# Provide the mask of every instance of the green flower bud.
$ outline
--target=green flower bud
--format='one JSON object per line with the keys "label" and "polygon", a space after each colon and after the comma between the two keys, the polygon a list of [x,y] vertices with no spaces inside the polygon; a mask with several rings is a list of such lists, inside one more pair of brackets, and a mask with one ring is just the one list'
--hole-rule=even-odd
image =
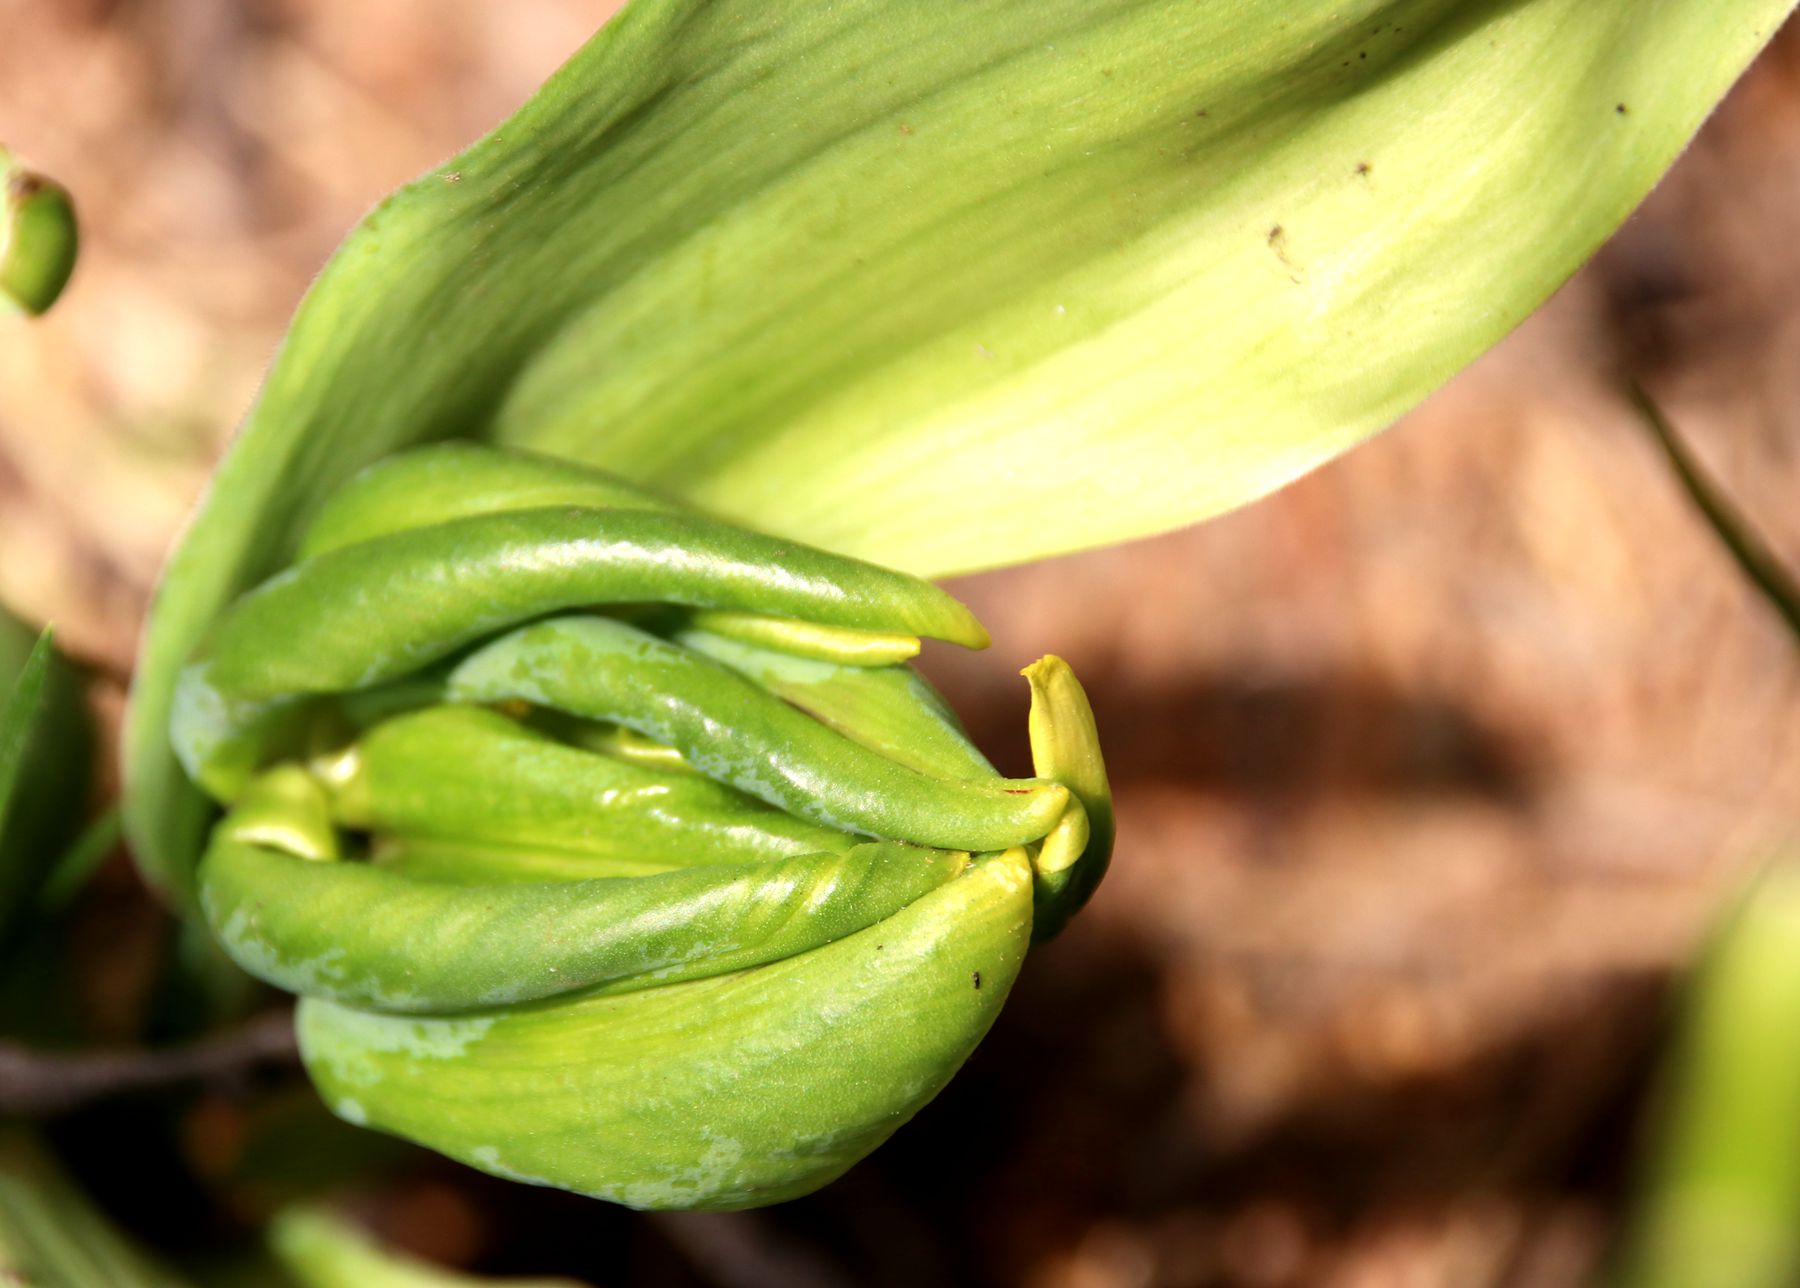
{"label": "green flower bud", "polygon": [[793,1197],[827,1182],[881,1142],[943,1086],[994,1021],[1033,937],[1057,929],[1092,890],[1110,849],[1110,807],[1090,710],[1066,664],[1048,657],[1030,668],[1035,779],[1001,778],[906,659],[924,635],[980,647],[988,636],[962,605],[927,582],[687,512],[586,467],[464,443],[392,456],[349,482],[316,517],[294,564],[237,599],[179,677],[171,733],[184,767],[227,809],[199,867],[199,904],[227,952],[249,972],[303,996],[298,1025],[308,1071],[341,1117],[399,1133],[498,1175],[652,1208],[741,1207]]}

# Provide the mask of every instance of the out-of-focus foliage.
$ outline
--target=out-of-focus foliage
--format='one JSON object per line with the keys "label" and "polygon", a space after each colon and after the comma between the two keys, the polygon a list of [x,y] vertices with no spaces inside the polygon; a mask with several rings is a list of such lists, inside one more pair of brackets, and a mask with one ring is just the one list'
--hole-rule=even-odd
{"label": "out-of-focus foliage", "polygon": [[1689,988],[1672,1065],[1665,1080],[1656,1148],[1617,1283],[1623,1288],[1786,1288],[1800,1279],[1800,1039],[1800,865],[1790,856],[1771,865],[1721,925]]}
{"label": "out-of-focus foliage", "polygon": [[0,1282],[61,1288],[182,1288],[184,1282],[118,1231],[61,1170],[34,1137],[14,1126],[0,1126]]}
{"label": "out-of-focus foliage", "polygon": [[40,635],[0,610],[0,693],[11,693],[0,705],[0,946],[27,912],[43,881],[82,827],[91,774],[92,732],[76,671],[53,649],[48,631]]}
{"label": "out-of-focus foliage", "polygon": [[320,1209],[296,1208],[283,1212],[270,1227],[270,1245],[277,1259],[296,1279],[298,1288],[468,1288],[485,1283],[508,1288],[580,1288],[576,1281],[564,1278],[540,1278],[476,1279],[385,1249],[342,1219]]}

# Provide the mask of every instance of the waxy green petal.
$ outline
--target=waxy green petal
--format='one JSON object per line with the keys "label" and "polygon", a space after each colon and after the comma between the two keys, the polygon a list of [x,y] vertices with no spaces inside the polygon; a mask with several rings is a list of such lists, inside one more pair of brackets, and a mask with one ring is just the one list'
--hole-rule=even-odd
{"label": "waxy green petal", "polygon": [[971,742],[950,707],[922,676],[910,667],[871,668],[841,665],[776,651],[701,630],[681,630],[676,635],[676,642],[727,666],[833,729],[897,762],[936,777],[982,780],[997,776],[993,766]]}
{"label": "waxy green petal", "polygon": [[203,861],[203,908],[222,946],[245,970],[288,991],[401,1014],[442,1014],[509,1005],[607,984],[617,990],[729,973],[808,951],[881,921],[960,874],[968,856],[884,843],[859,846],[842,855],[815,854],[741,865],[707,865],[640,877],[478,884],[422,879],[369,863],[317,862],[237,839],[228,816]]}
{"label": "waxy green petal", "polygon": [[1084,690],[1065,660],[1051,654],[1023,670],[1033,693],[1028,725],[1034,768],[1041,777],[1067,787],[1074,804],[1034,858],[1036,889],[1034,940],[1052,938],[1089,899],[1109,866],[1115,831],[1113,804],[1094,714]]}
{"label": "waxy green petal", "polygon": [[699,864],[746,863],[849,848],[860,839],[786,814],[689,770],[668,770],[568,745],[484,708],[443,706],[383,721],[326,767],[334,817],[342,826],[378,832],[389,840],[379,859],[399,858],[392,848],[438,850],[447,845],[486,853],[492,863],[473,865],[485,871],[504,871],[510,862],[541,872],[552,855],[566,858],[565,875],[610,875],[601,865],[625,861],[644,873]]}
{"label": "waxy green petal", "polygon": [[378,1015],[312,999],[302,1000],[297,1027],[308,1071],[328,1104],[349,1121],[379,1126],[501,1176],[571,1189],[638,1208],[743,1207],[794,1197],[827,1182],[875,1147],[939,1090],[992,1025],[1023,961],[1031,926],[1031,876],[1022,851],[977,860],[967,871],[876,927],[756,970],[621,994],[439,1018]]}
{"label": "waxy green petal", "polygon": [[678,507],[611,475],[540,454],[506,452],[469,443],[448,442],[387,458],[358,473],[328,500],[302,538],[297,558],[303,560],[362,541],[481,514],[559,507],[647,509],[669,511]]}
{"label": "waxy green petal", "polygon": [[339,546],[273,576],[233,605],[178,682],[171,717],[172,745],[193,778],[222,799],[232,799],[274,750],[287,748],[310,727],[305,700],[320,694],[371,689],[403,678],[494,631],[562,609],[649,601],[803,615],[823,624],[883,632],[910,632],[984,648],[988,635],[965,606],[927,581],[685,513],[559,506],[471,515]]}
{"label": "waxy green petal", "polygon": [[607,617],[570,616],[549,619],[498,638],[465,658],[446,680],[446,693],[455,700],[484,703],[516,699],[597,719],[614,720],[680,749],[687,761],[709,777],[822,826],[952,849],[997,850],[1038,840],[1050,830],[1067,805],[1069,792],[1059,784],[1029,779],[938,777],[897,763],[773,696],[721,664]]}

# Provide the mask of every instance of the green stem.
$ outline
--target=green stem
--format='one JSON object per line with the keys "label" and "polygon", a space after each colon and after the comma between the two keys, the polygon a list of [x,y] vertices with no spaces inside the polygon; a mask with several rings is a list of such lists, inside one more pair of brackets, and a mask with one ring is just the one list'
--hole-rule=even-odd
{"label": "green stem", "polygon": [[1699,462],[1649,395],[1636,381],[1628,383],[1629,396],[1666,455],[1686,493],[1742,571],[1785,622],[1796,641],[1800,644],[1800,584],[1767,542]]}
{"label": "green stem", "polygon": [[53,915],[67,907],[107,857],[120,845],[122,838],[122,816],[118,806],[112,806],[88,823],[56,860],[45,877],[35,897],[34,909],[40,915]]}

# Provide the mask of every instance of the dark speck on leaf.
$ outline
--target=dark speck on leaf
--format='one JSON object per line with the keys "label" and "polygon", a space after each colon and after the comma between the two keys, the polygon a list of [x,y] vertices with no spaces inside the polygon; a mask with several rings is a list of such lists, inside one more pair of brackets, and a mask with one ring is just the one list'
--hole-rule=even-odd
{"label": "dark speck on leaf", "polygon": [[1286,230],[1280,223],[1271,227],[1267,235],[1267,245],[1287,273],[1289,279],[1298,285],[1303,283],[1303,271],[1289,254]]}
{"label": "dark speck on leaf", "polygon": [[1372,172],[1372,168],[1369,162],[1363,161],[1357,164],[1354,172],[1357,176],[1366,177]]}
{"label": "dark speck on leaf", "polygon": [[973,987],[978,991],[981,987],[981,975],[979,971],[974,971],[972,977]]}
{"label": "dark speck on leaf", "polygon": [[1622,103],[1618,103],[1615,107],[1615,113],[1619,115],[1626,115],[1628,112],[1628,108],[1626,104]]}

